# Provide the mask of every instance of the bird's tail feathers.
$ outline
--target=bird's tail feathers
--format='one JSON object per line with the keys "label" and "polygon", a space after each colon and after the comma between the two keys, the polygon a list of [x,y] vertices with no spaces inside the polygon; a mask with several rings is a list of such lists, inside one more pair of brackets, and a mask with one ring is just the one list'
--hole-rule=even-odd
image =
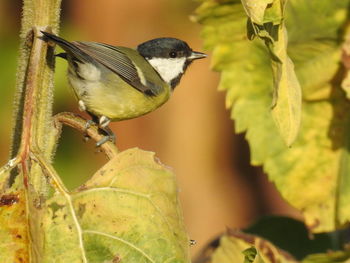
{"label": "bird's tail feathers", "polygon": [[[71,55],[76,59],[77,59],[82,62],[84,62],[88,61],[90,57],[88,56],[73,43],[66,40],[53,34],[43,31],[41,31],[44,36],[44,38],[43,39],[47,41],[51,41],[57,44],[66,52]],[[67,57],[66,55],[62,55],[65,53],[60,53],[62,54],[58,54],[58,56],[66,59]]]}

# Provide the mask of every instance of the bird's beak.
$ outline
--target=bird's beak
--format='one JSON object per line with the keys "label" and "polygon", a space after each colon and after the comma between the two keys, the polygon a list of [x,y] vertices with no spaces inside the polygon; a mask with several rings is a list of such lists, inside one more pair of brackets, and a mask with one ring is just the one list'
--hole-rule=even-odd
{"label": "bird's beak", "polygon": [[191,55],[187,58],[190,60],[192,60],[199,59],[207,57],[207,55],[203,53],[194,51],[192,51]]}

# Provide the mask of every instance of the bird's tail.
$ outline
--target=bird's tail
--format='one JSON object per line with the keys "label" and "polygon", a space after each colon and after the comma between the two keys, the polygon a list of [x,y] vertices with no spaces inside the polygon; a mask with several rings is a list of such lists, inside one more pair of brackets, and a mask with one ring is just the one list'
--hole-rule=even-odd
{"label": "bird's tail", "polygon": [[43,31],[40,32],[44,35],[43,41],[44,40],[48,40],[53,42],[57,44],[63,49],[67,52],[77,48],[71,43],[53,34]]}
{"label": "bird's tail", "polygon": [[[44,35],[43,40],[47,41],[51,41],[57,44],[66,52],[76,59],[81,60],[79,61],[84,61],[88,60],[88,59],[85,53],[81,50],[72,42],[70,42],[62,38],[50,33],[43,31],[40,32]],[[62,54],[57,55],[64,58],[66,58],[66,55]]]}

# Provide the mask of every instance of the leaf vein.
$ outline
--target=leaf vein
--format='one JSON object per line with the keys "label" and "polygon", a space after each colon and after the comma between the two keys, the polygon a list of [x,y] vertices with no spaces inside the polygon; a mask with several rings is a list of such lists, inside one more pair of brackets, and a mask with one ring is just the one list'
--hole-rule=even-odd
{"label": "leaf vein", "polygon": [[104,191],[110,191],[120,193],[124,193],[133,195],[147,199],[150,203],[153,206],[163,219],[163,220],[166,224],[170,232],[172,228],[170,223],[169,223],[167,219],[162,212],[162,210],[152,201],[151,197],[152,196],[148,194],[144,194],[129,190],[125,189],[118,188],[114,187],[99,187],[101,188],[96,188],[85,190],[71,195],[74,196],[78,197],[77,196],[83,195],[89,192]]}
{"label": "leaf vein", "polygon": [[120,241],[121,242],[130,247],[138,252],[143,256],[150,262],[155,263],[155,260],[154,260],[141,249],[126,240],[123,239],[116,236],[111,235],[107,233],[102,232],[93,230],[84,230],[83,233],[100,235],[103,236]]}

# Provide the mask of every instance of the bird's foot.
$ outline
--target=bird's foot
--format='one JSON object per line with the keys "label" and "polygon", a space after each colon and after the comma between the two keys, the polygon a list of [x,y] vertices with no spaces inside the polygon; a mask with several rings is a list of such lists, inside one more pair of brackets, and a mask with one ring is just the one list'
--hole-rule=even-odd
{"label": "bird's foot", "polygon": [[105,136],[100,140],[96,143],[96,147],[99,147],[108,141],[112,141],[110,142],[115,143],[116,139],[116,137],[115,135],[109,127],[100,127],[100,129],[104,134],[105,132]]}
{"label": "bird's foot", "polygon": [[100,140],[96,143],[96,147],[99,147],[105,143],[109,141],[112,141],[110,142],[115,143],[116,138],[114,134],[112,135],[114,136],[105,135],[107,136],[105,136]]}

